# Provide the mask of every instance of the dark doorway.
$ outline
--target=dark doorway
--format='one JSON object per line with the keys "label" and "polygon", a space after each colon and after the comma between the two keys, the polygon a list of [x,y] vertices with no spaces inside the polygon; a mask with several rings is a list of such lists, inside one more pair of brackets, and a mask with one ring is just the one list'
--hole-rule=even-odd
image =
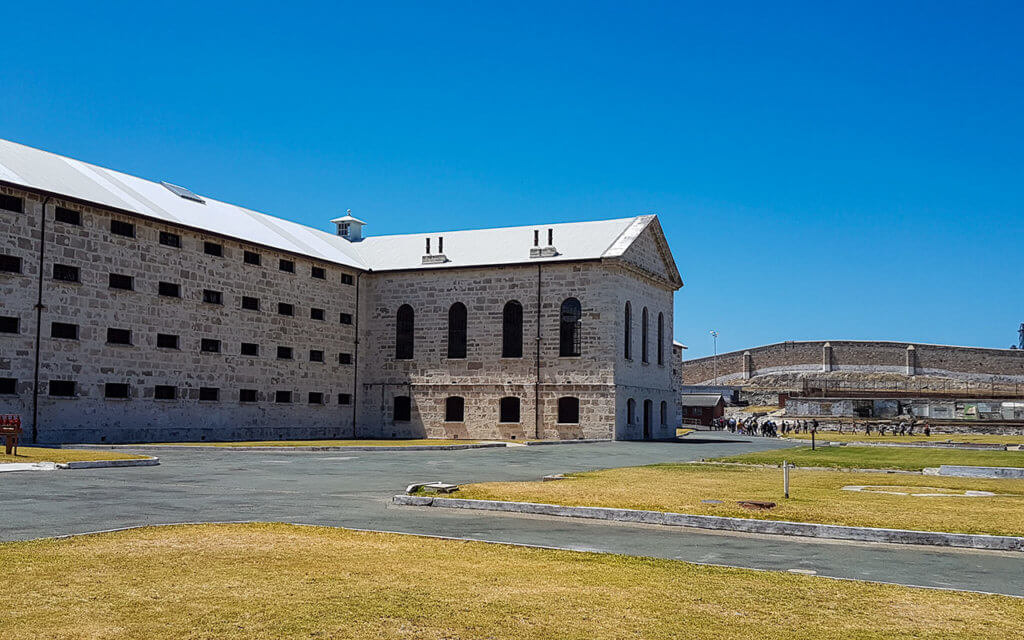
{"label": "dark doorway", "polygon": [[643,439],[648,440],[652,438],[651,431],[652,416],[653,410],[653,403],[650,399],[644,401],[643,418]]}

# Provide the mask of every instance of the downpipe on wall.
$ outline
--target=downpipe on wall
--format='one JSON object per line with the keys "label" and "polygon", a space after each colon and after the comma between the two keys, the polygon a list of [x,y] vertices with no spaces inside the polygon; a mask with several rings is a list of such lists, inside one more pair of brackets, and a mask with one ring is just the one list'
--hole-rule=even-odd
{"label": "downpipe on wall", "polygon": [[32,443],[36,444],[38,440],[38,411],[39,389],[39,378],[41,343],[41,319],[44,308],[43,301],[43,277],[46,235],[46,206],[53,197],[48,195],[42,200],[41,209],[40,240],[38,271],[38,284],[37,301],[35,306],[36,316],[34,355],[32,426]]}

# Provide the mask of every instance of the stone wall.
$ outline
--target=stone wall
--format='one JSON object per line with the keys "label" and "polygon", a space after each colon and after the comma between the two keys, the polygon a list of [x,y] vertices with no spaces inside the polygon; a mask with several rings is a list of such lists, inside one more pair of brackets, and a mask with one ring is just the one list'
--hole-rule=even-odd
{"label": "stone wall", "polygon": [[899,342],[832,340],[826,341],[786,342],[721,354],[717,358],[717,379],[715,375],[715,357],[707,357],[685,361],[683,368],[684,383],[688,384],[737,383],[754,376],[777,373],[806,373],[840,371],[851,371],[938,376],[967,380],[1002,382],[1024,382],[1024,350],[979,348]]}
{"label": "stone wall", "polygon": [[[38,437],[40,442],[79,442],[324,437],[345,436],[352,431],[352,407],[338,404],[338,393],[352,393],[353,366],[339,364],[339,353],[354,353],[354,325],[340,323],[340,313],[354,313],[354,287],[341,284],[341,275],[354,270],[147,220],[52,199],[47,205],[46,251],[44,260]],[[25,213],[0,212],[0,222],[7,233],[0,253],[29,256],[21,274],[0,274],[0,317],[14,312],[23,318],[18,335],[0,334],[0,376],[18,378],[18,396],[0,396],[0,413],[20,412],[27,432],[31,431],[32,350],[34,346],[40,201],[24,192]],[[53,264],[77,267],[81,273],[78,284],[53,279]],[[75,381],[74,397],[56,397],[49,394],[50,380]],[[81,213],[81,226],[55,221],[53,212],[58,205]],[[53,322],[78,325],[78,339],[51,338]],[[131,345],[107,344],[108,328],[131,330]],[[106,383],[129,384],[129,399],[105,398]],[[110,288],[110,273],[133,277],[132,291]],[[111,233],[111,219],[134,224],[134,238]],[[153,399],[156,385],[174,385],[177,397],[173,400]],[[160,281],[180,285],[181,298],[157,295]],[[157,348],[157,334],[179,335],[179,348]],[[161,230],[181,236],[180,249],[159,244]],[[200,352],[201,339],[220,340],[220,353]],[[260,299],[259,311],[242,310],[242,295]],[[242,342],[259,344],[259,356],[241,356]],[[220,292],[223,304],[203,302],[204,289]],[[206,241],[223,245],[220,258],[203,252]],[[218,400],[199,400],[200,388],[218,389]],[[260,254],[261,265],[243,263],[244,250]],[[241,389],[257,390],[256,402],[240,402]],[[279,315],[278,302],[294,304],[294,316]],[[291,347],[293,359],[278,359],[277,347]],[[276,403],[277,391],[291,391],[291,403]],[[281,258],[294,262],[293,274],[279,269]],[[325,279],[312,278],[312,266],[325,268]],[[324,309],[324,321],[311,319],[311,308]],[[324,363],[311,361],[311,350],[323,351]],[[310,392],[323,394],[323,404],[310,402]]]}

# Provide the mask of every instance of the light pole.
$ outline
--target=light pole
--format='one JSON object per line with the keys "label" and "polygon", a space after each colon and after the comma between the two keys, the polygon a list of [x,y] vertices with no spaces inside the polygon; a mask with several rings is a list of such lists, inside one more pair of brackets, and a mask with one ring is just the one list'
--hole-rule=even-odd
{"label": "light pole", "polygon": [[709,332],[713,339],[714,347],[713,367],[714,375],[713,379],[717,382],[717,342],[718,332],[715,330],[710,330]]}

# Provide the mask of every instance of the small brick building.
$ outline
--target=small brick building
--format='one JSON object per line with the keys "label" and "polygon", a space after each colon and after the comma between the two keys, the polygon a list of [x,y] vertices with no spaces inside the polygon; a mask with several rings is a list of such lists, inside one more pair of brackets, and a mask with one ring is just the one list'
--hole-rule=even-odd
{"label": "small brick building", "polygon": [[147,180],[0,140],[0,413],[21,413],[29,439],[39,442],[101,442],[363,437],[540,438],[670,438],[679,421],[672,345],[674,292],[683,285],[657,218],[653,215],[589,222],[390,236],[363,236],[364,223],[350,215],[335,218],[332,234],[202,196],[174,184]]}

